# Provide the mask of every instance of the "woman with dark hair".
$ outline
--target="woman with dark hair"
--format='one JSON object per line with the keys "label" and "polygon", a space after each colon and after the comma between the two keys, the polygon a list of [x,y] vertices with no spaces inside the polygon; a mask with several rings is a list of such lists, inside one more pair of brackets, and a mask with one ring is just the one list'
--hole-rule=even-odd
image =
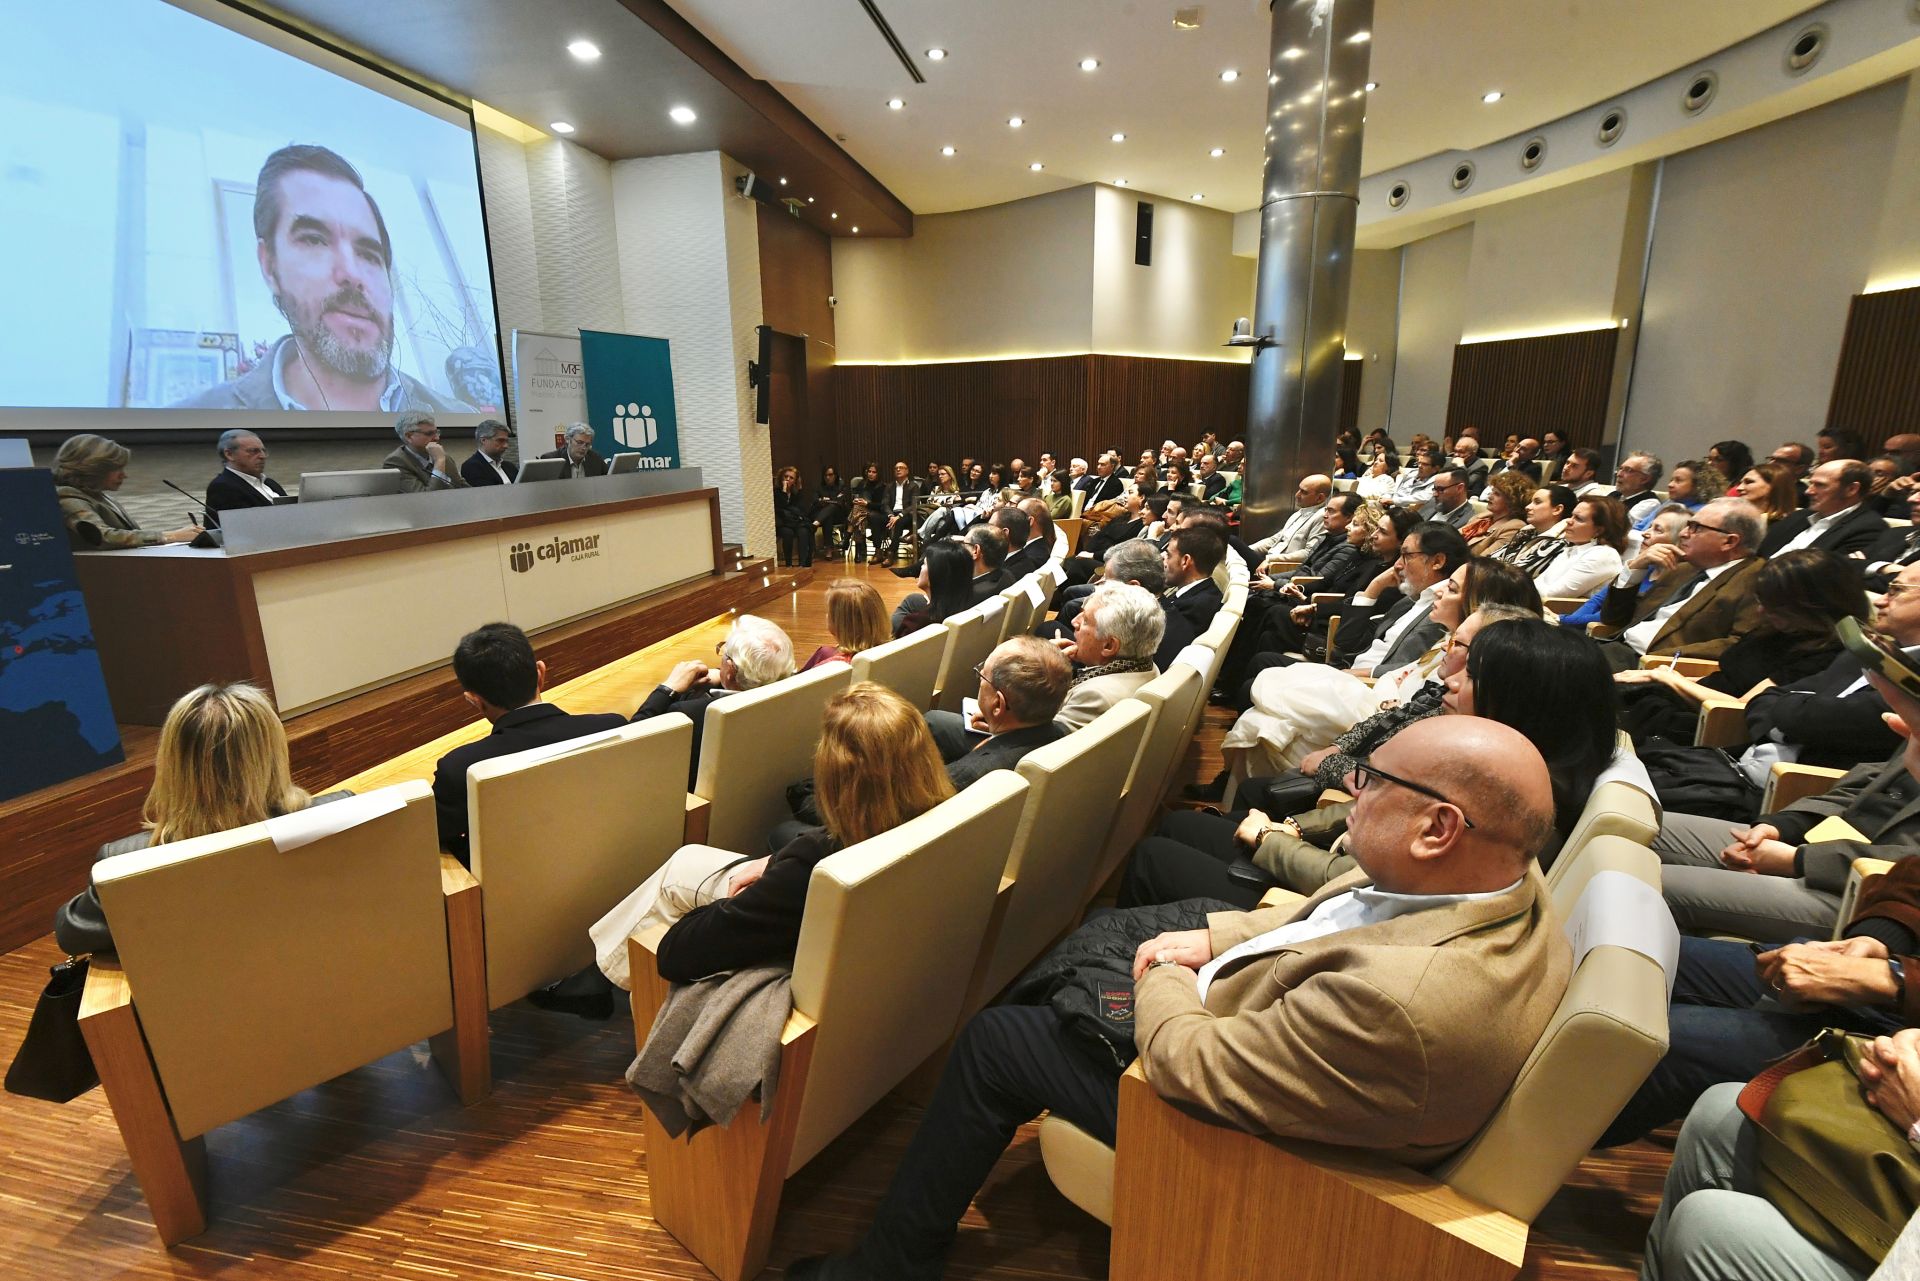
{"label": "woman with dark hair", "polygon": [[1790,468],[1783,464],[1768,461],[1756,464],[1745,470],[1731,492],[1749,501],[1765,515],[1770,523],[1792,514],[1799,507],[1799,494],[1797,482]]}
{"label": "woman with dark hair", "polygon": [[831,465],[822,467],[815,505],[811,520],[820,540],[830,548],[838,549],[844,542],[847,516],[851,502],[849,487],[840,480],[837,468]]}
{"label": "woman with dark hair", "polygon": [[977,461],[969,464],[962,488],[963,492],[976,494],[982,491],[987,485],[985,464]]}
{"label": "woman with dark hair", "polygon": [[[1744,442],[1737,440],[1724,440],[1711,446],[1706,456],[1706,463],[1722,475],[1735,482],[1754,466],[1754,458],[1751,450]],[[1736,489],[1730,488],[1725,496],[1740,496]]]}
{"label": "woman with dark hair", "polygon": [[1072,516],[1073,495],[1069,485],[1069,477],[1065,471],[1057,469],[1049,474],[1043,487],[1043,499],[1047,505],[1050,518],[1056,521],[1068,519]]}
{"label": "woman with dark hair", "polygon": [[1166,487],[1169,491],[1185,499],[1192,499],[1193,474],[1191,468],[1187,462],[1177,459],[1169,465]]}
{"label": "woman with dark hair", "polygon": [[812,516],[815,503],[803,488],[797,467],[782,467],[777,475],[774,497],[777,536],[781,565],[811,566],[814,546]]}
{"label": "woman with dark hair", "polygon": [[929,543],[925,549],[918,581],[920,592],[903,599],[892,614],[892,631],[896,639],[926,626],[943,622],[947,618],[970,607],[972,603],[971,585],[973,560],[965,546],[957,539],[941,539]]}
{"label": "woman with dark hair", "polygon": [[1512,563],[1533,575],[1561,552],[1567,520],[1577,500],[1572,490],[1559,484],[1536,488],[1525,509],[1524,517],[1528,528],[1502,550],[1498,558]]}
{"label": "woman with dark hair", "polygon": [[1135,492],[1144,498],[1160,491],[1157,471],[1151,463],[1143,463],[1135,467],[1133,474],[1133,483]]}
{"label": "woman with dark hair", "polygon": [[998,461],[987,466],[981,485],[982,492],[998,492],[1005,489],[1009,483],[1006,466]]}
{"label": "woman with dark hair", "polygon": [[1529,565],[1541,598],[1584,597],[1619,575],[1628,533],[1627,509],[1619,500],[1609,497],[1586,497],[1574,503],[1559,550],[1551,557]]}
{"label": "woman with dark hair", "polygon": [[1360,470],[1359,458],[1355,449],[1346,447],[1336,447],[1332,480],[1357,480]]}
{"label": "woman with dark hair", "polygon": [[1364,498],[1390,502],[1399,478],[1399,459],[1390,439],[1365,446],[1363,451],[1371,460],[1356,484],[1356,491]]}

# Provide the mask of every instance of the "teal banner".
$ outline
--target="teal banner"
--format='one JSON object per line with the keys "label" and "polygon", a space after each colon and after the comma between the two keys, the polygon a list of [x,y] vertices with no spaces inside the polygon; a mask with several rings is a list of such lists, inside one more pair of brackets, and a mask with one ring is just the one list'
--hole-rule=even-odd
{"label": "teal banner", "polygon": [[609,460],[622,453],[641,453],[643,470],[680,467],[669,343],[663,339],[583,329],[579,330],[588,419],[596,434],[596,451]]}

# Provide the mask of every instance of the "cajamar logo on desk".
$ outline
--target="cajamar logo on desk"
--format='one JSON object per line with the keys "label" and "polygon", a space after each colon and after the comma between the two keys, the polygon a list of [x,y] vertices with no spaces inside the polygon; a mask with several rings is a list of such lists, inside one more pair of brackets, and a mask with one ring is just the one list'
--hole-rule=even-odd
{"label": "cajamar logo on desk", "polygon": [[513,544],[509,551],[509,566],[516,573],[527,573],[539,562],[554,564],[598,558],[600,554],[598,549],[602,535],[596,533],[564,538],[557,536],[538,546],[525,542]]}

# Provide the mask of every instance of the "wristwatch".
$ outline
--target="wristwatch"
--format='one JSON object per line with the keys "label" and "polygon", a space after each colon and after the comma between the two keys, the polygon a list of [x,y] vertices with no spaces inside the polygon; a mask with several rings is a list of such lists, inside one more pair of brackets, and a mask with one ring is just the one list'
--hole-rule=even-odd
{"label": "wristwatch", "polygon": [[1903,1005],[1906,998],[1906,977],[1903,964],[1897,957],[1889,956],[1887,963],[1891,972],[1896,989],[1894,1002],[1896,1006]]}
{"label": "wristwatch", "polygon": [[1166,966],[1180,966],[1182,962],[1172,959],[1155,959],[1149,963],[1147,969],[1150,970],[1154,968]]}

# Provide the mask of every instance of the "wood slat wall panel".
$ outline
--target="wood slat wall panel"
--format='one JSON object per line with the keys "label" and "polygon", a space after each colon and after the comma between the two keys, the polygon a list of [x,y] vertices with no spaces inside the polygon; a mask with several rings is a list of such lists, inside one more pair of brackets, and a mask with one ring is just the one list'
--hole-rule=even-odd
{"label": "wood slat wall panel", "polygon": [[1609,389],[1620,331],[1606,329],[1457,345],[1455,349],[1445,432],[1456,437],[1469,426],[1482,442],[1498,442],[1510,433],[1535,436],[1552,426],[1565,433],[1573,445],[1599,447],[1603,442]]}
{"label": "wood slat wall panel", "polygon": [[1063,457],[1088,456],[1113,445],[1132,455],[1170,436],[1188,445],[1210,426],[1225,439],[1240,435],[1246,416],[1247,366],[1238,364],[1104,355],[1084,355],[996,361],[910,365],[838,365],[834,372],[840,446],[850,471],[869,459],[886,466],[904,456],[917,471],[932,459],[953,462],[963,455],[1003,460],[1018,455],[1031,460],[1044,448]]}
{"label": "wood slat wall panel", "polygon": [[1920,291],[1920,286],[1852,297],[1826,422],[1827,429],[1850,431],[1872,450],[1893,435],[1920,431]]}

